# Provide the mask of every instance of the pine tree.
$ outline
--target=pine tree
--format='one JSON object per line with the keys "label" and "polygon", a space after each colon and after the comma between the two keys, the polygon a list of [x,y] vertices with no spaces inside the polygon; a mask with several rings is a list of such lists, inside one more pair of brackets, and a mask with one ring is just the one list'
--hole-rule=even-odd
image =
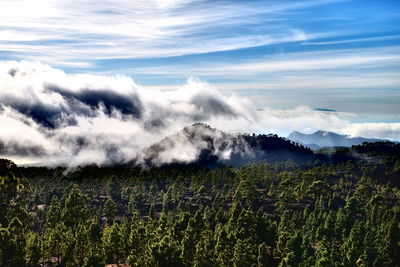
{"label": "pine tree", "polygon": [[33,232],[31,232],[27,235],[26,239],[25,256],[28,260],[28,264],[34,266],[38,266],[39,262],[42,257],[42,253],[41,246],[42,246],[41,241],[39,235]]}
{"label": "pine tree", "polygon": [[62,212],[60,201],[56,195],[55,194],[52,198],[51,203],[49,207],[49,210],[47,214],[47,221],[48,227],[54,227],[60,220]]}
{"label": "pine tree", "polygon": [[87,198],[78,187],[74,187],[71,191],[65,202],[64,208],[62,212],[62,216],[66,226],[75,227],[80,223],[86,222],[89,217],[89,211],[87,205]]}
{"label": "pine tree", "polygon": [[378,252],[377,264],[382,264],[382,266],[400,266],[400,235],[399,222],[396,218],[382,225],[383,229],[381,230],[383,237],[381,244],[379,247]]}
{"label": "pine tree", "polygon": [[112,224],[117,213],[117,206],[113,199],[110,198],[105,202],[103,210],[103,214],[107,219],[107,221],[111,224]]}

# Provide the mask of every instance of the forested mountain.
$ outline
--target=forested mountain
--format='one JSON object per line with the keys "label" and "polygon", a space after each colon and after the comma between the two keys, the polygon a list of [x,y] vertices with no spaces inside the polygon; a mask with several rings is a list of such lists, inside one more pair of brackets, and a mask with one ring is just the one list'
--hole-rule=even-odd
{"label": "forested mountain", "polygon": [[224,165],[237,166],[242,166],[253,161],[265,160],[272,162],[286,160],[290,159],[296,161],[305,162],[309,160],[315,160],[317,157],[313,154],[311,150],[284,138],[271,134],[267,135],[229,134],[201,123],[196,123],[180,131],[173,135],[165,137],[164,139],[148,148],[144,152],[144,161],[146,166],[159,166],[165,164],[183,164],[198,165],[208,167],[212,167]]}
{"label": "forested mountain", "polygon": [[359,137],[351,137],[347,135],[341,135],[336,133],[324,131],[319,130],[311,134],[305,134],[295,131],[290,134],[287,138],[288,139],[293,141],[304,145],[313,149],[316,149],[326,147],[350,147],[354,145],[359,145],[365,142],[374,142],[387,141],[387,140]]}
{"label": "forested mountain", "polygon": [[[56,168],[16,167],[11,161],[0,160],[1,173],[0,192],[0,266],[102,266],[109,264],[136,266],[400,266],[400,160],[399,145],[391,143],[374,143],[337,150],[330,156],[345,158],[351,155],[357,155],[353,160],[343,161],[297,163],[293,161],[259,162],[239,168],[221,166],[211,169],[193,165],[156,167],[145,169],[125,165],[108,167],[86,166],[71,170],[60,167]],[[243,136],[250,146],[266,146],[262,138]]]}

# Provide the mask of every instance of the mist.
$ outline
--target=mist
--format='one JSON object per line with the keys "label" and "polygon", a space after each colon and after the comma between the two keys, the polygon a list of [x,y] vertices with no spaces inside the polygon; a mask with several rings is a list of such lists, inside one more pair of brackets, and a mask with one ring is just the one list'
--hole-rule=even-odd
{"label": "mist", "polygon": [[[303,105],[291,111],[278,110],[257,110],[250,100],[226,91],[222,92],[206,82],[190,77],[186,83],[174,90],[165,91],[148,89],[139,85],[130,77],[117,75],[113,76],[86,74],[68,74],[60,70],[38,62],[16,61],[1,61],[0,66],[0,156],[10,158],[21,164],[54,165],[59,164],[73,166],[88,164],[104,165],[130,162],[143,163],[146,157],[146,149],[152,145],[194,123],[203,122],[228,133],[234,138],[239,133],[272,133],[285,134],[293,130],[308,132],[321,129],[354,135],[360,135],[396,139],[400,139],[400,124],[353,124],[348,121],[349,115],[332,112],[317,111]],[[157,164],[168,163],[175,160],[182,162],[192,162],[205,146],[204,142],[179,135],[172,141],[171,148],[153,160]],[[230,152],[217,145],[214,153],[222,158],[229,158]]]}

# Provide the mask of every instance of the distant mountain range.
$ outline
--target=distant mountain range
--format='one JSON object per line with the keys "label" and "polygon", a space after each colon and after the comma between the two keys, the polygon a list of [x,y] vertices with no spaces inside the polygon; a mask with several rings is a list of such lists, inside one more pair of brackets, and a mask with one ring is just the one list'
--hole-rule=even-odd
{"label": "distant mountain range", "polygon": [[287,138],[292,141],[302,144],[312,149],[316,149],[326,147],[350,147],[354,145],[359,145],[365,142],[370,142],[389,141],[382,139],[366,138],[362,137],[351,137],[347,135],[341,135],[336,133],[319,130],[311,134],[305,134],[295,131],[290,134]]}

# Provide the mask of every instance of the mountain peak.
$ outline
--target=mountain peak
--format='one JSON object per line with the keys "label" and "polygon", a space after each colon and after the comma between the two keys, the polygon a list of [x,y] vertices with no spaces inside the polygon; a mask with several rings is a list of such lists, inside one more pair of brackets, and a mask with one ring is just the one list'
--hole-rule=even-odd
{"label": "mountain peak", "polygon": [[295,160],[307,160],[314,159],[312,151],[301,146],[296,145],[286,139],[271,135],[262,135],[232,134],[221,131],[203,123],[196,123],[166,137],[162,140],[146,149],[142,160],[145,164],[150,166],[166,164],[199,164],[203,166],[215,166],[219,164],[225,164],[239,166],[246,164],[252,161],[262,160],[273,161],[292,159]]}
{"label": "mountain peak", "polygon": [[287,138],[289,139],[296,138],[299,136],[301,136],[306,135],[302,133],[297,131],[294,131],[290,133]]}
{"label": "mountain peak", "polygon": [[311,134],[312,135],[316,136],[333,137],[348,137],[345,135],[341,135],[337,133],[321,130],[319,130]]}
{"label": "mountain peak", "polygon": [[386,140],[366,138],[360,137],[350,137],[347,135],[343,135],[336,133],[322,130],[318,130],[311,134],[305,134],[297,132],[291,133],[287,138],[292,141],[300,143],[310,147],[316,148],[325,147],[349,147],[353,145],[359,145],[363,143],[363,142],[367,142],[386,141]]}
{"label": "mountain peak", "polygon": [[198,128],[203,129],[212,129],[216,130],[209,125],[201,122],[197,122],[189,126],[185,127],[186,128],[195,128],[200,129]]}

